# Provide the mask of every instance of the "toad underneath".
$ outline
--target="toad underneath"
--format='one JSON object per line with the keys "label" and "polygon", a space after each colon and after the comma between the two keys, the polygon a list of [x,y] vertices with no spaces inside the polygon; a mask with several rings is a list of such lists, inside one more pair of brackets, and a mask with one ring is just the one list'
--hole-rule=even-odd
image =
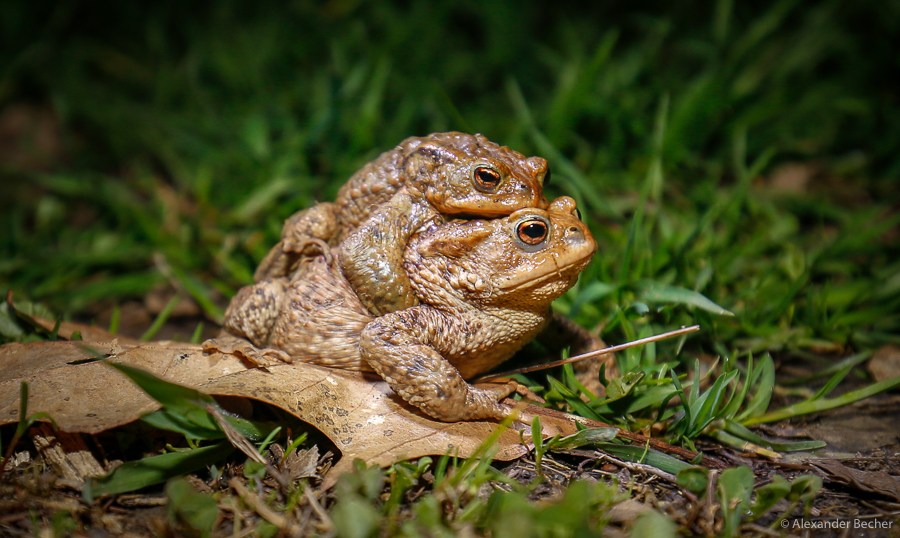
{"label": "toad underneath", "polygon": [[418,304],[409,279],[402,269],[404,250],[412,234],[448,217],[485,218],[503,217],[525,207],[548,208],[542,187],[549,179],[547,161],[540,157],[528,157],[479,135],[450,132],[408,138],[366,165],[349,179],[339,191],[335,202],[323,202],[295,214],[285,223],[281,240],[262,261],[253,277],[256,281],[291,275],[298,261],[308,254],[320,252],[340,243],[340,265],[349,283],[368,310],[376,316]]}
{"label": "toad underneath", "polygon": [[225,327],[229,334],[204,342],[204,350],[239,354],[262,364],[267,358],[304,361],[332,367],[376,372],[405,400],[438,420],[451,421],[505,417],[511,410],[498,401],[514,391],[514,382],[492,389],[475,388],[464,381],[500,365],[544,329],[552,319],[550,303],[572,287],[598,247],[585,224],[580,221],[573,199],[561,196],[546,210],[534,208],[517,210],[507,217],[493,220],[457,221],[429,228],[413,236],[404,252],[403,266],[410,279],[413,291],[421,304],[374,318],[354,293],[340,269],[323,256],[313,257],[298,267],[292,278],[274,277],[241,289],[228,306]]}

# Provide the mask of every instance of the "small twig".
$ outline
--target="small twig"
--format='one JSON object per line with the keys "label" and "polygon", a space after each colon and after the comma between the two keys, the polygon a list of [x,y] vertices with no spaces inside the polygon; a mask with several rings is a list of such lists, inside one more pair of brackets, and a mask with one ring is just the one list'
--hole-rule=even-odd
{"label": "small twig", "polygon": [[307,484],[304,488],[304,493],[312,508],[316,513],[322,523],[329,531],[334,528],[333,522],[312,491],[312,488]]}
{"label": "small twig", "polygon": [[601,459],[608,461],[614,464],[627,469],[633,472],[640,472],[651,476],[652,477],[659,478],[681,489],[683,493],[690,501],[696,502],[697,498],[694,494],[678,485],[676,476],[670,473],[666,472],[651,465],[626,461],[604,453]]}
{"label": "small twig", "polygon": [[616,352],[633,347],[666,339],[698,331],[700,329],[699,325],[695,325],[676,330],[644,338],[618,345],[604,348],[599,350],[552,362],[479,377],[469,382],[475,383],[493,380],[499,378],[541,370],[583,360]]}
{"label": "small twig", "polygon": [[763,535],[777,537],[783,536],[783,534],[775,530],[759,525],[755,523],[746,523],[741,526],[741,530],[747,530],[755,532]]}
{"label": "small twig", "polygon": [[712,470],[708,475],[707,491],[704,500],[704,509],[701,515],[701,521],[698,523],[707,535],[713,535],[712,528],[715,523],[715,516],[721,506],[716,500],[715,494],[717,490],[717,485],[719,474],[718,470]]}
{"label": "small twig", "polygon": [[260,516],[283,531],[290,531],[292,526],[288,518],[278,513],[268,506],[260,497],[245,486],[236,478],[231,478],[228,483],[248,506]]}

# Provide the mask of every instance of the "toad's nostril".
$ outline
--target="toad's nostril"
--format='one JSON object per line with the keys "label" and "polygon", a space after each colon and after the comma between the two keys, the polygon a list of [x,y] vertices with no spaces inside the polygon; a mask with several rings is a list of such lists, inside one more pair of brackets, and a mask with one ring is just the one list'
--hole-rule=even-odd
{"label": "toad's nostril", "polygon": [[566,238],[568,240],[576,243],[580,243],[586,240],[585,232],[579,227],[575,226],[572,226],[567,229]]}

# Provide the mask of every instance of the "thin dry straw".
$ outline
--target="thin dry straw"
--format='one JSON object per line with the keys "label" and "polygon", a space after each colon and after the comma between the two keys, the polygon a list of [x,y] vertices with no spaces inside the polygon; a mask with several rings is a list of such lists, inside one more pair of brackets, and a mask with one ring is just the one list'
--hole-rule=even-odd
{"label": "thin dry straw", "polygon": [[640,345],[658,341],[693,332],[699,331],[699,325],[689,326],[680,329],[644,338],[618,345],[605,348],[591,352],[548,363],[523,368],[479,377],[471,381],[473,383],[483,382],[499,378],[541,370],[594,357],[619,351]]}

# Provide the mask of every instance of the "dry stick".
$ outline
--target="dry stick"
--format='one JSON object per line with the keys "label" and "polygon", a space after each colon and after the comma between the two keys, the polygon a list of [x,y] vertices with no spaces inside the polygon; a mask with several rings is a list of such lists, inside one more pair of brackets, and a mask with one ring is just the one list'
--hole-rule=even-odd
{"label": "dry stick", "polygon": [[644,338],[618,345],[604,348],[599,350],[552,362],[499,373],[482,376],[470,381],[472,383],[478,383],[504,377],[536,371],[603,355],[620,351],[629,348],[644,344],[658,341],[693,332],[699,331],[699,325],[694,325],[676,330]]}
{"label": "dry stick", "polygon": [[[695,459],[698,453],[676,446],[667,443],[661,440],[643,435],[599,421],[547,408],[531,405],[526,408],[527,412],[537,415],[552,417],[565,420],[575,421],[589,428],[614,428],[618,430],[617,437],[628,441],[634,445],[641,446],[647,445],[651,448],[683,458],[689,461]],[[700,464],[709,468],[718,469],[727,468],[722,463],[703,454]],[[509,404],[520,403],[512,400],[504,400]]]}

